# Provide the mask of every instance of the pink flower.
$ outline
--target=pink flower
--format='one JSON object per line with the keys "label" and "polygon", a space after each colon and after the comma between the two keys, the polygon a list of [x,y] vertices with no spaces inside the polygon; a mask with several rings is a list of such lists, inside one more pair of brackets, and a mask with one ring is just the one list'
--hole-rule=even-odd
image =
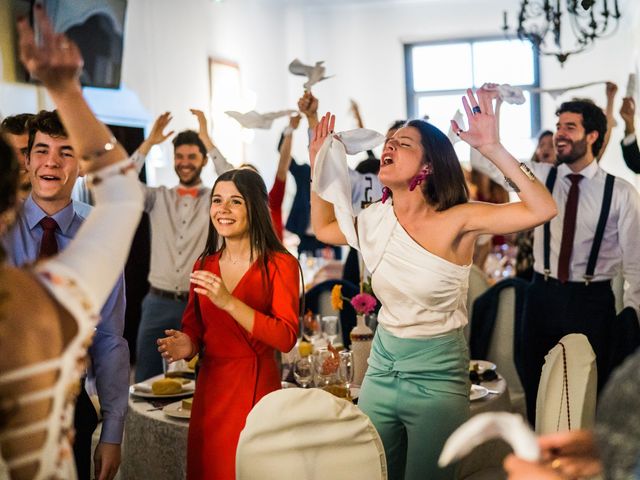
{"label": "pink flower", "polygon": [[372,295],[365,293],[360,293],[351,298],[351,304],[356,312],[359,314],[368,314],[374,311],[377,303],[376,299]]}

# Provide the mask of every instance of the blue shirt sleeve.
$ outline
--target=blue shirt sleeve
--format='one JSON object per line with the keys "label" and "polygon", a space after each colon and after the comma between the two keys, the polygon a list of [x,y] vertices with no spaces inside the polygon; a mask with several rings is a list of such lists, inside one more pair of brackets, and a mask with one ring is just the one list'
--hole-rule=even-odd
{"label": "blue shirt sleeve", "polygon": [[121,444],[128,403],[129,369],[129,346],[123,337],[126,302],[124,275],[121,275],[103,308],[101,312],[101,318],[97,327],[93,343],[89,349],[89,353],[92,363],[92,368],[89,374],[89,380],[95,381],[102,412],[103,420],[100,442]]}

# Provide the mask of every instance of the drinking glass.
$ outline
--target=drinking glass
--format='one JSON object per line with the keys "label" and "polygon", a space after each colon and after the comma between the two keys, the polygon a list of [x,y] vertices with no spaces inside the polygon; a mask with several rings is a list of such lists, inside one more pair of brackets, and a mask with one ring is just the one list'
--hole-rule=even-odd
{"label": "drinking glass", "polygon": [[310,356],[309,356],[298,359],[294,364],[294,377],[297,383],[303,388],[307,388],[312,381],[314,374],[314,370],[313,363]]}
{"label": "drinking glass", "polygon": [[340,362],[340,376],[342,381],[346,383],[347,388],[350,388],[353,381],[354,376],[353,367],[353,356],[351,351],[344,350],[339,352]]}
{"label": "drinking glass", "polygon": [[323,316],[321,326],[322,324],[322,331],[324,335],[331,344],[334,345],[336,344],[336,340],[338,337],[338,316]]}
{"label": "drinking glass", "polygon": [[311,343],[315,344],[316,341],[320,339],[322,335],[321,328],[321,316],[317,314],[310,317],[306,315],[303,319],[303,336],[305,340]]}

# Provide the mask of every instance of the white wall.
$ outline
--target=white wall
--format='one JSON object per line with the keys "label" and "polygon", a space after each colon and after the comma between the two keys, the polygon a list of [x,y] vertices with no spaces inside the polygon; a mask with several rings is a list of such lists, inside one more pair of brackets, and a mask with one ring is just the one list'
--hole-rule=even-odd
{"label": "white wall", "polygon": [[[511,0],[435,0],[424,2],[413,0],[388,0],[368,3],[276,0],[229,0],[219,3],[208,0],[129,0],[124,51],[123,86],[130,91],[125,95],[93,98],[92,103],[104,118],[110,118],[125,108],[131,110],[132,124],[146,123],[165,110],[173,111],[173,130],[197,127],[187,108],[194,107],[207,110],[209,98],[208,58],[212,56],[239,63],[244,88],[256,94],[256,110],[263,111],[293,107],[301,94],[303,79],[289,74],[286,66],[295,56],[308,63],[325,60],[328,72],[336,77],[314,86],[313,91],[321,100],[321,111],[330,110],[337,114],[339,129],[353,128],[354,122],[349,113],[349,98],[359,101],[366,126],[384,131],[392,120],[406,117],[403,42],[501,35],[502,10],[508,10],[512,27],[519,2]],[[541,63],[542,86],[551,87],[601,80],[615,80],[623,93],[628,73],[637,69],[640,56],[640,2],[627,0],[622,9],[624,23],[613,38],[599,41],[591,52],[572,56],[562,69],[554,59],[544,58]],[[269,185],[275,172],[277,157],[274,146],[286,121],[280,120],[270,131],[256,131],[252,144],[246,146],[245,160],[257,165]],[[3,84],[0,89],[4,113],[15,113],[22,108],[13,101],[22,97],[27,111],[45,105],[30,87]],[[621,125],[614,133],[602,166],[631,180],[636,179],[622,164],[616,144],[622,136]],[[175,184],[177,180],[172,170],[171,147],[163,145],[164,159],[154,162],[157,183]],[[542,106],[542,127],[553,128],[556,102],[545,95]],[[306,158],[306,133],[302,128],[294,136],[294,154],[300,162]],[[604,104],[604,85],[568,94],[593,97],[599,104]],[[140,104],[133,108],[131,95],[137,95]],[[206,174],[208,184],[214,178],[210,166]],[[433,68],[448,68],[444,64]]]}
{"label": "white wall", "polygon": [[[321,97],[322,109],[330,109],[338,114],[339,129],[350,126],[351,118],[347,113],[349,96],[359,100],[366,125],[381,131],[385,130],[393,119],[406,117],[405,79],[403,43],[410,42],[501,35],[502,11],[509,11],[509,24],[514,27],[519,3],[511,0],[458,0],[422,2],[407,1],[378,2],[367,6],[350,3],[341,5],[315,5],[304,9],[307,56],[308,60],[325,59],[329,73],[337,73],[336,77],[318,86],[317,93]],[[614,37],[598,41],[591,51],[570,57],[562,69],[554,58],[545,57],[540,61],[542,87],[559,87],[594,81],[615,81],[620,88],[616,105],[618,111],[629,73],[638,69],[640,40],[640,7],[637,2],[627,1],[622,6],[623,22]],[[604,85],[573,91],[555,101],[547,95],[542,96],[542,128],[552,128],[555,124],[555,110],[559,102],[575,96],[591,97],[601,106],[605,105]],[[618,126],[612,135],[611,144],[602,161],[603,167],[634,182],[636,177],[624,166],[617,144],[623,136],[621,118]],[[448,68],[445,64],[433,68]]]}

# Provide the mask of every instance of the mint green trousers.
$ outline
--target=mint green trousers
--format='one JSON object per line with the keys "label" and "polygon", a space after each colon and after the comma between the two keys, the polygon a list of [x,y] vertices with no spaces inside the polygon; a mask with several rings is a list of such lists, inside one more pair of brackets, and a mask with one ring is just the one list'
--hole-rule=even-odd
{"label": "mint green trousers", "polygon": [[358,405],[370,418],[381,438],[385,449],[389,480],[437,480],[454,479],[454,467],[444,469],[438,468],[437,461],[445,442],[452,432],[469,418],[469,391],[470,385],[468,373],[469,359],[468,350],[462,330],[457,330],[440,337],[424,339],[404,339],[393,336],[379,325],[373,342],[368,368],[360,393]]}

